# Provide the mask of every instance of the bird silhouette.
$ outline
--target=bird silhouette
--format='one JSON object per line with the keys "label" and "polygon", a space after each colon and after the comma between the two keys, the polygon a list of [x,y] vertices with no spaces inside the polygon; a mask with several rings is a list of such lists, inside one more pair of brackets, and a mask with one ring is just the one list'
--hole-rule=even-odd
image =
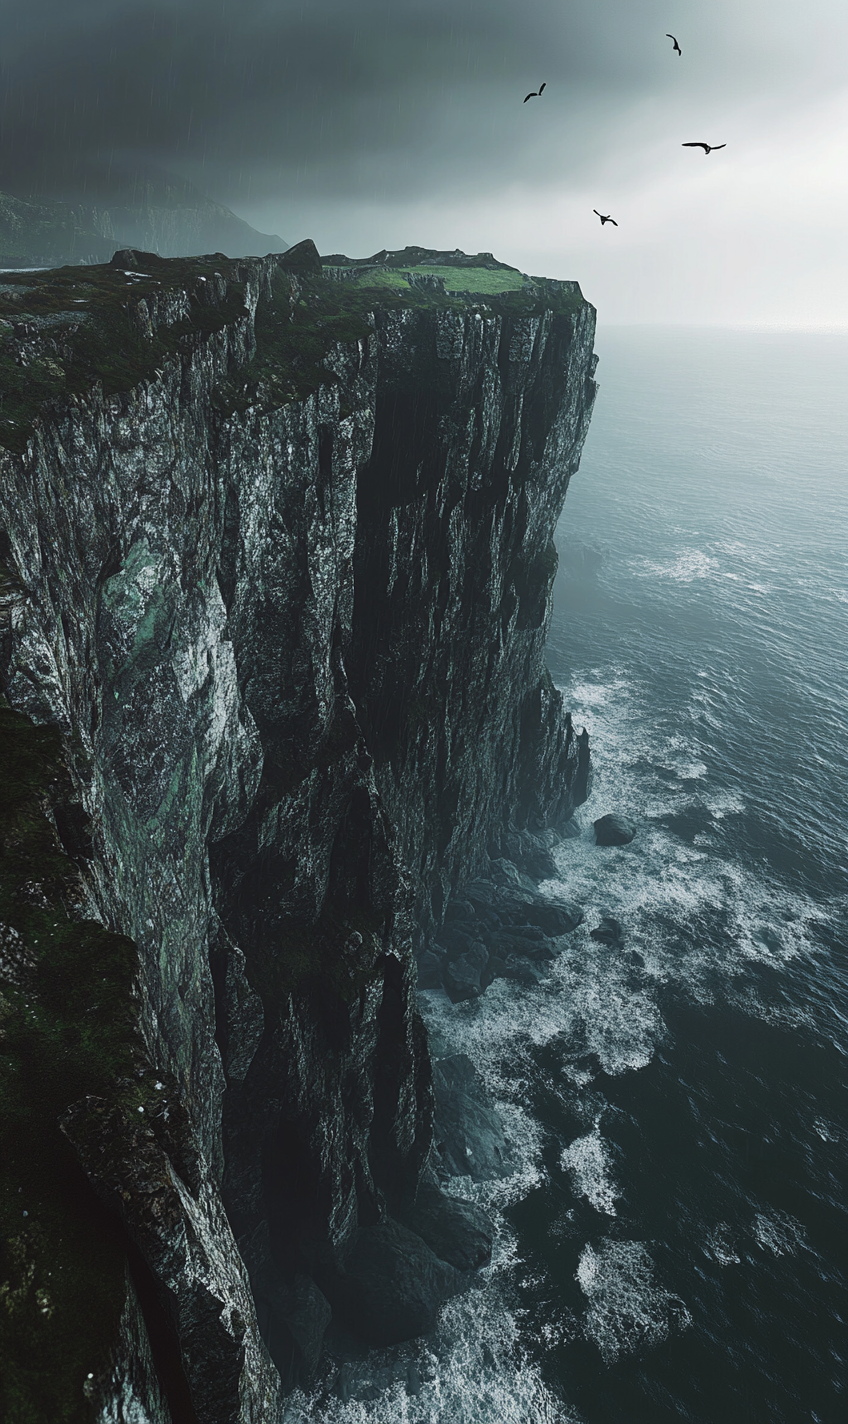
{"label": "bird silhouette", "polygon": [[598,210],[593,210],[594,213],[599,216],[602,226],[608,222],[612,222],[614,226],[618,226],[617,222],[609,215],[603,215],[598,212]]}
{"label": "bird silhouette", "polygon": [[680,145],[686,147],[702,147],[707,155],[712,151],[724,148],[726,144],[712,146],[704,142],[688,142]]}
{"label": "bird silhouette", "polygon": [[546,82],[540,86],[539,91],[533,91],[527,95],[523,102],[525,103],[532,97],[537,97],[541,95],[543,91],[546,86]]}
{"label": "bird silhouette", "polygon": [[673,39],[673,44],[674,50],[678,55],[682,56],[682,51],[680,47],[677,39],[672,35],[666,32],[666,37]]}

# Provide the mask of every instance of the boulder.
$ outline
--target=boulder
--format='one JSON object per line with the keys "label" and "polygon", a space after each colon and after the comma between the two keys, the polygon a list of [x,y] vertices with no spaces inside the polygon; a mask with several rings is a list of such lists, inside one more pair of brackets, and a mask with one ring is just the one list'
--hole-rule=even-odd
{"label": "boulder", "polygon": [[527,875],[538,881],[553,878],[557,872],[556,864],[548,848],[528,831],[509,831],[503,837],[499,847],[489,847],[489,853],[492,858],[506,857],[515,864]]}
{"label": "boulder", "polygon": [[446,961],[443,970],[443,980],[446,991],[454,1003],[479,996],[484,986],[482,981],[488,962],[488,953],[482,944],[471,945],[469,950],[455,959]]}
{"label": "boulder", "polygon": [[625,817],[612,813],[593,821],[597,845],[605,846],[618,846],[628,844],[635,838],[637,828],[634,822]]}
{"label": "boulder", "polygon": [[624,942],[624,932],[619,922],[613,916],[602,916],[599,925],[590,931],[590,937],[595,941],[606,944],[612,947],[621,947]]}
{"label": "boulder", "polygon": [[491,1258],[494,1229],[491,1221],[485,1211],[474,1203],[445,1195],[437,1185],[422,1181],[413,1206],[404,1213],[403,1222],[419,1236],[441,1260],[464,1272],[474,1271],[487,1264]]}
{"label": "boulder", "polygon": [[490,929],[501,927],[502,920],[494,905],[495,892],[493,886],[477,881],[473,889],[467,890],[467,901],[472,905],[476,917],[485,928]]}
{"label": "boulder", "polygon": [[532,904],[529,911],[529,923],[540,927],[547,935],[556,936],[567,934],[573,931],[583,920],[583,912],[580,907],[570,902],[539,899]]}
{"label": "boulder", "polygon": [[322,1277],[322,1285],[331,1303],[334,1315],[344,1327],[371,1345],[382,1346],[398,1343],[428,1333],[434,1326],[442,1302],[466,1288],[467,1278],[435,1254],[419,1235],[400,1223],[388,1218],[381,1223],[360,1229],[340,1265]]}
{"label": "boulder", "polygon": [[443,926],[438,935],[438,948],[446,950],[449,959],[454,959],[479,947],[483,947],[479,931],[480,927],[467,923],[452,922]]}
{"label": "boulder", "polygon": [[457,1054],[435,1061],[433,1065],[433,1082],[436,1105],[434,1127],[434,1164],[447,1175],[470,1176],[473,1180],[481,1181],[508,1176],[513,1169],[512,1157],[505,1135],[502,1121],[475,1066],[467,1055]]}
{"label": "boulder", "polygon": [[569,933],[580,924],[583,918],[583,912],[579,907],[568,901],[549,899],[533,893],[520,886],[512,885],[506,887],[492,888],[492,905],[497,917],[505,924],[515,926],[534,925],[551,936]]}

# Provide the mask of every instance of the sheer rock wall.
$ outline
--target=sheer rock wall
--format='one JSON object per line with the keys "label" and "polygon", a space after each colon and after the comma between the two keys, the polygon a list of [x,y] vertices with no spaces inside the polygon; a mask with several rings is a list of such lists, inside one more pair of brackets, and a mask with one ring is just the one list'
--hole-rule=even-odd
{"label": "sheer rock wall", "polygon": [[[359,339],[332,344],[323,359],[328,378],[303,397],[223,409],[219,391],[254,361],[263,304],[299,302],[302,284],[279,258],[220,265],[202,300],[223,306],[238,283],[245,309],[215,331],[196,331],[130,391],[106,397],[98,386],[43,413],[22,455],[0,450],[0,552],[6,569],[2,682],[11,707],[61,729],[67,767],[91,834],[83,858],[70,830],[59,838],[82,866],[84,914],[134,941],[139,953],[137,1012],[146,1072],[174,1102],[180,1130],[154,1114],[145,1139],[123,1109],[94,1098],[70,1104],[61,1124],[98,1196],[118,1215],[153,1284],[141,1304],[165,1315],[198,1420],[272,1419],[280,1369],[297,1334],[292,1290],[327,1292],[358,1233],[400,1213],[415,1191],[432,1137],[432,1083],[425,1031],[415,1007],[413,942],[438,923],[450,890],[472,876],[509,825],[539,829],[565,820],[585,796],[588,768],[542,661],[556,561],[551,536],[585,437],[594,393],[593,308],[502,313],[481,301],[373,310]],[[99,1380],[99,1418],[122,1418],[134,1385],[113,1359]],[[187,293],[137,303],[138,327],[152,332],[185,314]],[[133,1294],[121,1338],[140,1339],[146,1329]]]}

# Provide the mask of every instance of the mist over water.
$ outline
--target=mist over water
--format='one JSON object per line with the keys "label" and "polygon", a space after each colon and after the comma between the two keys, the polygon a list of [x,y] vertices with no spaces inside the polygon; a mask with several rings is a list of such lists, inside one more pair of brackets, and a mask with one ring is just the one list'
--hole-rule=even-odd
{"label": "mist over water", "polygon": [[[560,564],[547,660],[576,722],[590,732],[595,776],[593,795],[575,818],[581,834],[560,843],[551,891],[581,903],[586,917],[537,989],[498,979],[480,1000],[452,1006],[440,990],[420,994],[435,1054],[466,1051],[478,1064],[501,1107],[522,1166],[513,1178],[481,1186],[457,1179],[452,1188],[485,1204],[500,1225],[495,1255],[477,1290],[449,1304],[432,1339],[362,1356],[353,1369],[351,1400],[292,1397],[286,1418],[443,1424],[556,1421],[590,1424],[797,1424],[835,1424],[844,1417],[846,1385],[845,1204],[846,734],[848,336],[622,328],[599,332],[600,393],[581,469],[571,485],[559,532]],[[597,848],[591,822],[610,810],[632,816],[640,830],[627,848]],[[605,913],[621,921],[624,948],[597,943],[588,934]],[[412,1360],[421,1374],[420,1394],[408,1394],[402,1372]]]}

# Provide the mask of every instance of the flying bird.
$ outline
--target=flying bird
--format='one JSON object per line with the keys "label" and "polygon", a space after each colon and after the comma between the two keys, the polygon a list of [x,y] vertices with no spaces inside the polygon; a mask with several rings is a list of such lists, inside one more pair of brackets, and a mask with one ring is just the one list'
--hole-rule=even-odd
{"label": "flying bird", "polygon": [[712,151],[724,148],[726,144],[712,146],[703,142],[688,142],[680,145],[686,147],[702,147],[707,155]]}
{"label": "flying bird", "polygon": [[673,44],[674,50],[678,55],[682,56],[682,51],[680,47],[677,39],[672,35],[666,32],[666,37],[673,39]]}
{"label": "flying bird", "polygon": [[598,210],[593,210],[594,213],[599,216],[602,226],[608,222],[612,222],[616,227],[619,224],[609,215],[603,215],[598,212]]}
{"label": "flying bird", "polygon": [[546,86],[546,82],[540,86],[539,91],[533,91],[527,95],[523,102],[525,103],[532,97],[536,97],[541,96],[543,91]]}

